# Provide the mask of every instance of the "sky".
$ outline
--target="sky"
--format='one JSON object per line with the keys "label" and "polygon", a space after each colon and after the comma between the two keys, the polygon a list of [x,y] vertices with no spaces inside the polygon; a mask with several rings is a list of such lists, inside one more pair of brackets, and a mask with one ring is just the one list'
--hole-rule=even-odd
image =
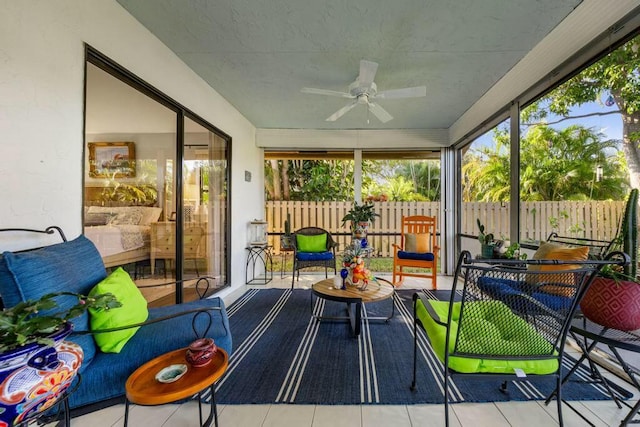
{"label": "sky", "polygon": [[[620,114],[610,114],[612,115],[594,116],[568,120],[552,125],[553,128],[559,129],[563,129],[571,125],[580,124],[586,127],[591,128],[604,134],[606,139],[611,139],[622,140],[622,120]],[[616,111],[617,105],[607,106],[605,104],[606,97],[603,98],[601,103],[593,102],[572,108],[571,115],[583,115],[595,112],[601,112]],[[492,140],[493,132],[489,131],[477,139],[473,144],[474,148],[481,145],[488,146],[493,145]],[[558,117],[549,116],[548,121],[556,121]]]}

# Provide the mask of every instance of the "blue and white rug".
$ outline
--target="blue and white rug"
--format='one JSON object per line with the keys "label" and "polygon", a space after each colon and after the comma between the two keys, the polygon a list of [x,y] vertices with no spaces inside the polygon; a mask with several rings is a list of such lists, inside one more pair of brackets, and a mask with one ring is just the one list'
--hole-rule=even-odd
{"label": "blue and white rug", "polygon": [[[216,401],[226,404],[261,404],[284,403],[315,404],[411,404],[443,402],[442,366],[433,353],[423,331],[419,329],[417,391],[411,392],[413,352],[412,290],[399,290],[394,298],[395,316],[387,323],[364,323],[360,337],[354,338],[346,322],[317,322],[310,311],[327,316],[343,316],[346,310],[345,304],[312,298],[310,290],[253,289],[249,291],[228,308],[234,345],[227,372],[217,384]],[[451,402],[478,402],[543,399],[556,387],[553,378],[542,381],[510,383],[506,393],[499,391],[500,381],[455,380],[451,389]],[[594,400],[609,399],[606,391],[601,385],[570,381],[563,388],[563,399],[568,400]],[[363,306],[370,316],[387,315],[391,310],[391,300]],[[429,296],[443,299],[448,298],[448,291],[425,291]],[[588,379],[588,372],[581,368],[575,378]],[[572,365],[572,360],[566,360],[565,370]]]}

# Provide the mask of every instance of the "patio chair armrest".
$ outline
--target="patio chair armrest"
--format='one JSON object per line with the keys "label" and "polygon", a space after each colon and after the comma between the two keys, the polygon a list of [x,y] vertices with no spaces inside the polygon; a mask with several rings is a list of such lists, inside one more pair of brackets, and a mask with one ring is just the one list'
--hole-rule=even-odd
{"label": "patio chair armrest", "polygon": [[137,285],[138,288],[143,289],[160,287],[164,286],[175,285],[187,282],[196,281],[195,288],[200,300],[204,298],[206,294],[212,287],[211,281],[217,280],[210,276],[201,276],[196,278],[190,279],[185,279],[174,281],[157,284],[146,284]]}
{"label": "patio chair armrest", "polygon": [[417,319],[416,312],[416,304],[418,299],[421,301],[426,310],[429,315],[434,321],[440,325],[447,327],[448,326],[446,322],[441,321],[438,315],[433,308],[426,297],[417,293],[413,293],[414,311],[414,319],[418,320]]}
{"label": "patio chair armrest", "polygon": [[[197,336],[198,334],[195,327],[195,322],[198,316],[204,313],[209,316],[209,326],[203,335],[207,333],[213,323],[213,319],[210,312],[213,311],[221,311],[222,307],[203,307],[195,309],[186,310],[181,312],[172,314],[133,324],[116,327],[112,328],[92,330],[82,331],[73,331],[71,335],[95,335],[95,334],[121,331],[133,328],[142,327],[175,318],[191,314],[194,314],[192,324],[194,328],[194,332]],[[229,335],[229,331],[223,322],[223,326],[225,330],[225,335]]]}

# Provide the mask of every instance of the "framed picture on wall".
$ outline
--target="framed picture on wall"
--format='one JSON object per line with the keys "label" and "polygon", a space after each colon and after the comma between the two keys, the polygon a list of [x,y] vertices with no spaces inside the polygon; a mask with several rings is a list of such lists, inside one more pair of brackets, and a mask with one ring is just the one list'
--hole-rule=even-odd
{"label": "framed picture on wall", "polygon": [[108,177],[112,178],[125,177],[135,177],[136,173],[135,145],[134,142],[93,142],[88,144],[89,154],[89,176],[94,177]]}

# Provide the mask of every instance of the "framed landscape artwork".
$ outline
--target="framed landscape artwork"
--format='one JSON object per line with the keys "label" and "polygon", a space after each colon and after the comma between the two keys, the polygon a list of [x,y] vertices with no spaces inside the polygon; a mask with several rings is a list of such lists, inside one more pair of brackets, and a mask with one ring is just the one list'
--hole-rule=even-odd
{"label": "framed landscape artwork", "polygon": [[98,178],[103,177],[117,178],[122,177],[135,177],[136,172],[135,165],[135,146],[134,142],[94,142],[88,143],[89,155],[89,176]]}

